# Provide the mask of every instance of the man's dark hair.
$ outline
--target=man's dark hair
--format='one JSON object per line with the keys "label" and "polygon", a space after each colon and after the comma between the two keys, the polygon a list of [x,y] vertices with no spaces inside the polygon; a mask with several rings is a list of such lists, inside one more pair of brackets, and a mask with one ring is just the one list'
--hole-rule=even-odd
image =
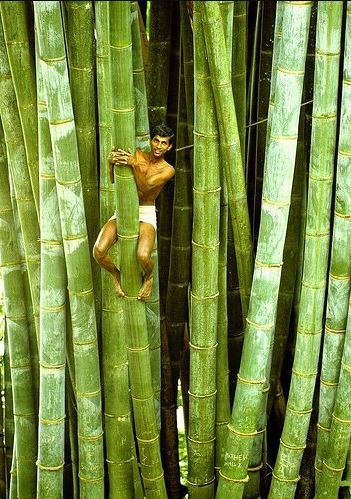
{"label": "man's dark hair", "polygon": [[158,135],[161,137],[168,137],[169,139],[169,143],[173,145],[174,137],[174,133],[172,129],[164,124],[161,124],[154,127],[151,132],[151,139],[152,139],[156,136],[154,135]]}

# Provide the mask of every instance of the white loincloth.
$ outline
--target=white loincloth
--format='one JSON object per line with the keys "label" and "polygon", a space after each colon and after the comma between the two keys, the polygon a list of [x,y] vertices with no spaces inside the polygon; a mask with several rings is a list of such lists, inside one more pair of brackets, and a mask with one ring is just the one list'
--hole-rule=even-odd
{"label": "white loincloth", "polygon": [[[156,209],[155,205],[140,205],[139,208],[139,221],[141,222],[148,223],[152,225],[156,231],[157,226]],[[112,220],[116,219],[116,214],[115,214],[109,219]]]}

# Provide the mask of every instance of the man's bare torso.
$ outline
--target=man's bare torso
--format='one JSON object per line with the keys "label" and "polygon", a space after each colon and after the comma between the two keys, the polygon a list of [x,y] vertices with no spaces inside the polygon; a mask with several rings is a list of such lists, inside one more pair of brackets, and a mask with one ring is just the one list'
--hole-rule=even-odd
{"label": "man's bare torso", "polygon": [[[140,173],[144,174],[146,179],[148,179],[167,171],[168,170],[173,170],[173,167],[163,159],[163,158],[156,162],[151,161],[150,153],[144,152],[137,148],[135,155],[136,160],[138,165],[138,169],[140,169]],[[139,186],[137,187],[138,191],[139,201],[140,205],[153,205],[160,192],[164,186],[166,182],[162,180],[157,184],[153,188],[143,189]]]}

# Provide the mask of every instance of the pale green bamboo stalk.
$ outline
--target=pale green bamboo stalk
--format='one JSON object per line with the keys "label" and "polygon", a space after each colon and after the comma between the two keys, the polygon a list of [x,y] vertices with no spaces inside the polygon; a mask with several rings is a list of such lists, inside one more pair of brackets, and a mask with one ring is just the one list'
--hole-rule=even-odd
{"label": "pale green bamboo stalk", "polygon": [[351,26],[351,4],[348,2],[342,92],[340,127],[337,163],[335,203],[333,226],[333,235],[329,275],[328,290],[321,373],[317,432],[317,445],[315,466],[317,473],[317,478],[322,469],[322,461],[327,449],[333,409],[338,383],[347,320],[351,273],[351,204],[349,196],[350,182],[349,178],[351,146],[350,96],[351,64],[351,41],[349,33]]}
{"label": "pale green bamboo stalk", "polygon": [[215,476],[214,471],[215,445],[216,381],[217,320],[218,296],[219,210],[220,206],[219,134],[214,105],[214,98],[206,55],[204,35],[202,23],[203,3],[198,2],[194,7],[193,27],[194,33],[194,104],[195,108],[194,137],[193,223],[192,242],[192,280],[190,322],[190,370],[188,446],[189,468],[188,477],[189,497],[213,497]]}
{"label": "pale green bamboo stalk", "polygon": [[240,141],[242,162],[245,164],[245,146],[246,124],[246,88],[247,44],[247,3],[240,0],[235,0],[233,14],[233,33],[232,40],[233,44],[232,51],[233,55],[232,59],[231,72],[232,88],[237,119],[237,124]]}
{"label": "pale green bamboo stalk", "polygon": [[14,442],[13,453],[13,454],[11,466],[11,472],[10,470],[11,477],[9,491],[9,499],[16,499],[18,498],[17,491],[17,469],[16,450],[16,446]]}
{"label": "pale green bamboo stalk", "polygon": [[100,223],[98,205],[99,199],[97,161],[96,110],[96,86],[95,82],[96,64],[96,46],[94,34],[94,21],[93,2],[85,0],[71,1],[65,1],[66,19],[68,60],[73,109],[76,127],[77,142],[86,220],[90,251],[97,322],[100,323],[101,307],[101,273],[97,263],[94,259],[92,250],[99,232]]}
{"label": "pale green bamboo stalk", "polygon": [[10,2],[0,2],[0,10],[8,56],[10,65],[22,128],[30,180],[37,216],[39,219],[39,174],[38,151],[38,123],[36,113],[36,89],[34,56],[31,47],[31,43],[29,29],[28,8],[30,8],[27,2],[17,1]]}
{"label": "pale green bamboo stalk", "polygon": [[312,125],[312,137],[310,162],[304,261],[295,354],[286,415],[270,491],[269,498],[284,497],[294,497],[302,457],[305,446],[312,408],[313,395],[318,368],[319,352],[322,329],[329,249],[330,227],[330,215],[333,179],[337,116],[338,79],[341,35],[342,2],[325,2],[318,3],[317,22],[316,57],[314,95]]}
{"label": "pale green bamboo stalk", "polygon": [[[60,8],[59,2],[38,2],[34,4],[35,19],[38,35],[40,59],[43,63],[43,72],[48,102],[48,112],[51,138],[54,156],[55,172],[66,264],[72,324],[78,417],[79,463],[80,494],[82,498],[89,497],[103,498],[104,483],[101,408],[101,396],[97,337],[91,269],[81,181],[80,177],[75,125],[69,83]],[[56,37],[48,36],[47,29],[55,29]]]}
{"label": "pale green bamboo stalk", "polygon": [[[128,369],[125,328],[122,305],[116,298],[110,277],[103,270],[102,275],[102,331],[103,353],[104,407],[106,450],[106,457],[109,481],[109,491],[111,499],[126,496],[133,496],[134,491],[133,474],[132,431],[130,408]],[[97,86],[98,90],[100,145],[100,203],[101,217],[104,223],[109,219],[114,210],[114,188],[111,184],[108,174],[107,157],[111,149],[112,141],[111,84],[109,56],[109,7],[107,2],[97,2],[95,7],[97,30],[97,67],[98,75]],[[116,246],[111,254],[116,258]]]}
{"label": "pale green bamboo stalk", "polygon": [[65,383],[66,353],[65,348],[66,326],[66,271],[58,204],[55,181],[55,173],[47,111],[47,103],[42,72],[39,59],[37,59],[38,130],[39,146],[39,181],[40,205],[41,249],[40,334],[40,386],[38,452],[37,469],[37,496],[41,498],[63,498],[64,439],[65,419]]}
{"label": "pale green bamboo stalk", "polygon": [[[270,360],[281,273],[282,258],[289,211],[295,158],[298,126],[303,80],[311,2],[294,2],[285,4],[283,34],[281,49],[281,63],[277,71],[276,96],[276,106],[272,121],[271,138],[268,148],[264,181],[261,221],[250,304],[246,327],[243,351],[231,420],[229,427],[225,463],[221,470],[217,494],[218,499],[230,497],[241,498],[247,478],[249,454],[253,438],[257,433],[257,426],[259,414],[262,407],[262,391],[266,383],[267,365]],[[289,95],[289,120],[285,119],[287,108],[286,96]]]}
{"label": "pale green bamboo stalk", "polygon": [[4,308],[7,326],[13,398],[13,405],[15,429],[15,440],[17,452],[13,454],[13,464],[16,463],[17,473],[17,492],[20,497],[35,497],[36,489],[36,473],[35,464],[37,448],[37,438],[33,387],[29,343],[29,335],[24,285],[18,248],[10,196],[9,175],[5,151],[2,145],[0,155],[0,264],[4,286]]}
{"label": "pale green bamboo stalk", "polygon": [[218,2],[204,2],[204,27],[206,46],[218,120],[220,131],[221,148],[228,191],[228,202],[233,230],[243,317],[246,317],[251,287],[253,264],[253,254],[250,224],[247,205],[245,180],[236,115],[230,78],[230,73],[227,61],[223,58],[226,48],[224,33]]}
{"label": "pale green bamboo stalk", "polygon": [[324,447],[324,455],[321,474],[317,484],[316,498],[338,499],[339,494],[340,483],[345,466],[350,442],[351,430],[351,324],[351,307],[349,307],[344,346],[340,369],[340,374],[334,406],[331,418],[329,438]]}
{"label": "pale green bamboo stalk", "polygon": [[[167,498],[162,468],[159,443],[159,436],[154,401],[145,308],[145,304],[137,298],[141,283],[141,273],[136,258],[136,250],[139,231],[137,191],[133,173],[129,167],[118,166],[115,175],[117,226],[120,249],[121,284],[126,296],[123,300],[123,304],[126,317],[128,364],[136,435],[140,459],[141,470],[146,496],[151,497],[157,495],[162,498]],[[135,150],[135,116],[132,74],[132,44],[130,18],[130,7],[128,2],[112,2],[110,6],[110,54],[111,74],[113,78],[112,93],[113,141],[117,148]]]}
{"label": "pale green bamboo stalk", "polygon": [[4,428],[5,433],[6,455],[7,479],[7,488],[9,488],[10,480],[10,473],[13,456],[14,438],[14,425],[13,402],[11,376],[9,352],[8,339],[7,325],[5,320],[4,343],[4,374],[5,378],[4,387],[5,409]]}
{"label": "pale green bamboo stalk", "polygon": [[17,106],[16,97],[4,40],[3,30],[1,27],[0,32],[0,113],[6,142],[9,168],[13,184],[23,238],[26,263],[28,271],[29,283],[33,309],[36,336],[39,337],[39,268],[40,264],[39,243],[39,227],[35,204],[28,171],[25,148],[19,112]]}
{"label": "pale green bamboo stalk", "polygon": [[136,147],[144,151],[150,151],[150,139],[149,124],[147,100],[146,89],[144,65],[142,55],[140,30],[138,12],[138,1],[131,1],[131,27],[132,35],[133,65],[134,103],[135,101],[135,137]]}

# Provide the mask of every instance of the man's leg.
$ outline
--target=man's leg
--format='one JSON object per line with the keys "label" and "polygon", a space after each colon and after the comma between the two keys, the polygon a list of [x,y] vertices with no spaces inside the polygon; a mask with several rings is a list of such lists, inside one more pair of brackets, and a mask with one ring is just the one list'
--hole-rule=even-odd
{"label": "man's leg", "polygon": [[117,296],[125,296],[120,283],[120,272],[114,264],[111,258],[108,253],[110,249],[117,241],[117,226],[116,219],[110,219],[103,227],[100,232],[94,246],[93,251],[93,255],[98,264],[109,272],[110,272],[113,278],[114,285]]}
{"label": "man's leg", "polygon": [[137,257],[140,264],[144,272],[143,284],[138,294],[138,299],[145,299],[149,297],[151,293],[153,281],[152,272],[154,265],[154,263],[151,258],[151,255],[155,240],[155,231],[154,227],[150,224],[145,222],[140,222],[140,229],[138,245],[137,252]]}

